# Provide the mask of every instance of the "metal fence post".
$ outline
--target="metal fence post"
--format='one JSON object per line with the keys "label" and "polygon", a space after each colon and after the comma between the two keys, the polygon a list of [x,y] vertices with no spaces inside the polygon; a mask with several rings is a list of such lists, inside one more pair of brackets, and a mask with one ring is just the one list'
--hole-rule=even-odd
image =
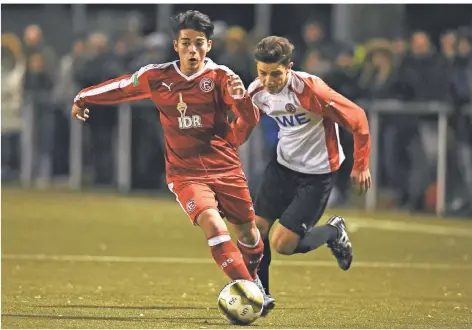
{"label": "metal fence post", "polygon": [[343,4],[340,3],[332,5],[331,18],[331,27],[333,32],[333,36],[336,41],[345,42],[353,40],[353,32],[351,28],[351,24],[353,16],[352,9],[353,6],[350,4]]}
{"label": "metal fence post", "polygon": [[255,5],[255,12],[254,19],[255,19],[254,23],[255,31],[257,31],[258,35],[263,35],[261,36],[269,35],[271,30],[272,4],[268,3],[259,3]]}
{"label": "metal fence post", "polygon": [[23,120],[23,124],[21,133],[20,137],[21,151],[20,176],[20,181],[23,186],[28,187],[31,185],[33,177],[34,147],[34,107],[33,100],[31,96],[25,96],[23,106],[23,115],[22,113]]}
{"label": "metal fence post", "polygon": [[172,16],[174,8],[174,4],[170,3],[158,3],[160,4],[157,4],[156,31],[159,32],[166,32],[169,28],[169,21],[170,23],[169,17]]}
{"label": "metal fence post", "polygon": [[83,161],[83,134],[84,124],[80,122],[71,116],[70,117],[70,136],[69,165],[69,187],[72,189],[80,189],[82,183]]}
{"label": "metal fence post", "polygon": [[118,190],[125,193],[130,191],[131,187],[131,142],[132,144],[131,129],[132,125],[131,106],[127,103],[122,103],[118,109],[118,150],[117,157],[118,161],[117,165],[118,179]]}
{"label": "metal fence post", "polygon": [[446,182],[447,160],[447,135],[448,117],[447,113],[440,112],[438,116],[438,148],[437,171],[437,177],[436,214],[439,215],[443,214],[445,210],[445,206],[446,202],[445,198],[446,192]]}
{"label": "metal fence post", "polygon": [[71,7],[72,18],[71,20],[73,33],[78,34],[83,32],[86,31],[87,27],[87,4],[79,3],[77,4],[72,4]]}

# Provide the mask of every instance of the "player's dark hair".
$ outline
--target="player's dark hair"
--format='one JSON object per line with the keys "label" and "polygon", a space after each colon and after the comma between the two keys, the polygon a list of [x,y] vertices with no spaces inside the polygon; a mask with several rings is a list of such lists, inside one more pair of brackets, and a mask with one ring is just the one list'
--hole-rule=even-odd
{"label": "player's dark hair", "polygon": [[289,40],[285,38],[276,36],[269,36],[259,41],[254,50],[254,55],[256,60],[260,62],[267,63],[278,63],[287,66],[291,61],[294,48],[293,44],[291,44]]}
{"label": "player's dark hair", "polygon": [[189,10],[184,13],[180,13],[175,16],[171,18],[172,29],[177,39],[180,31],[180,30],[187,29],[191,29],[196,31],[203,32],[209,40],[213,34],[214,30],[214,26],[210,19],[208,15],[202,13],[196,10]]}

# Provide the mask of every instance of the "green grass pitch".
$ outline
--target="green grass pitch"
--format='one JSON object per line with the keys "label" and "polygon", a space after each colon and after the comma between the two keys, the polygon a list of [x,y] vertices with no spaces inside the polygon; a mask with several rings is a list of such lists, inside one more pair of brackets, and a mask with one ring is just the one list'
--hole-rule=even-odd
{"label": "green grass pitch", "polygon": [[[122,196],[104,193],[76,193],[64,191],[38,191],[4,187],[2,191],[2,294],[1,321],[4,328],[231,328],[219,314],[216,304],[217,293],[228,281],[212,260],[204,236],[197,227],[192,226],[178,204],[171,198],[147,196]],[[329,210],[320,223],[326,222],[328,215],[339,214],[346,218],[355,255],[352,269],[342,272],[326,247],[304,255],[285,257],[274,254],[271,282],[273,294],[277,300],[277,307],[268,317],[259,319],[250,328],[472,328],[472,221],[414,217],[397,213],[366,213],[359,211]]]}

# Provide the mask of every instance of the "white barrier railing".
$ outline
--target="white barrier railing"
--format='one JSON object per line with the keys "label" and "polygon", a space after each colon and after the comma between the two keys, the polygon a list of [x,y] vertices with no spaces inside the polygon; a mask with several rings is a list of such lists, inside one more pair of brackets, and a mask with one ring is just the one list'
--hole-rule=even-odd
{"label": "white barrier railing", "polygon": [[453,112],[452,106],[448,104],[439,102],[404,102],[397,100],[378,100],[376,101],[361,101],[357,102],[368,112],[371,134],[371,153],[370,166],[372,178],[372,189],[367,193],[366,200],[366,209],[373,209],[376,207],[378,192],[378,167],[379,163],[378,159],[379,149],[378,143],[379,139],[380,116],[384,114],[428,115],[434,114],[438,116],[438,135],[437,146],[438,150],[437,165],[437,192],[436,215],[444,214],[445,208],[445,201],[447,162],[447,137],[448,115]]}

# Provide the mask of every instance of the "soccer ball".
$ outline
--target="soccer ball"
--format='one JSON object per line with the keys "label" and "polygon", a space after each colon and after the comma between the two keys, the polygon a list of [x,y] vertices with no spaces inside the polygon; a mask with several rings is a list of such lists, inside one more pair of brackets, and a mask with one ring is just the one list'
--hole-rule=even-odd
{"label": "soccer ball", "polygon": [[250,324],[260,317],[262,312],[264,299],[263,294],[256,284],[247,280],[237,280],[229,283],[222,289],[218,297],[218,308],[223,317],[228,320],[231,324],[246,325]]}

